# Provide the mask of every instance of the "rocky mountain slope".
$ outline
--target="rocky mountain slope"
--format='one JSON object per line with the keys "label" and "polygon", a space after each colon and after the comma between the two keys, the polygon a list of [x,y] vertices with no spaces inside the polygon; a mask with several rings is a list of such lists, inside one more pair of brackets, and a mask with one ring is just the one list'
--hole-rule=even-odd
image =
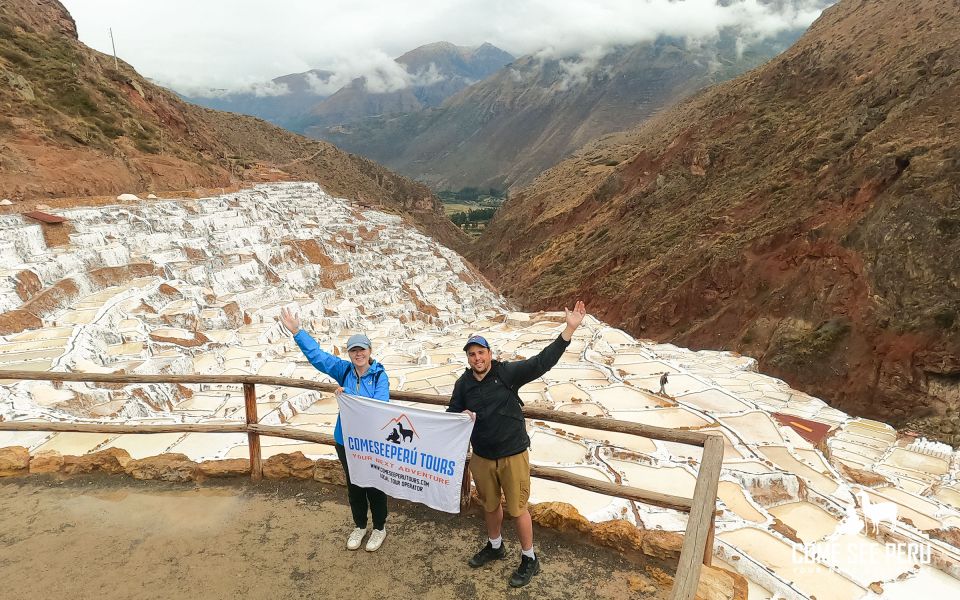
{"label": "rocky mountain slope", "polygon": [[758,358],[763,369],[849,412],[920,426],[935,435],[949,435],[960,426],[960,113],[960,10],[938,0],[843,1],[828,10],[791,49],[764,67],[706,91],[629,132],[601,140],[547,172],[507,202],[470,254],[503,289],[530,309],[557,305],[581,295],[607,321],[620,324],[633,333],[689,346],[734,349]]}
{"label": "rocky mountain slope", "polygon": [[327,143],[304,138],[250,117],[213,111],[188,104],[170,92],[149,83],[124,62],[115,69],[114,60],[79,43],[75,23],[63,6],[54,0],[13,0],[0,4],[0,86],[0,197],[13,199],[111,194],[130,191],[189,189],[198,186],[225,186],[251,179],[305,179],[318,181],[328,192],[405,213],[429,233],[456,248],[464,238],[442,214],[438,203],[428,188],[395,174],[370,161],[341,151]]}
{"label": "rocky mountain slope", "polygon": [[715,40],[697,45],[665,36],[653,42],[615,48],[604,56],[545,59],[535,55],[522,57],[483,81],[450,98],[438,109],[397,116],[385,116],[323,131],[314,127],[306,132],[373,159],[436,188],[456,189],[467,185],[503,187],[529,183],[537,175],[598,136],[634,126],[680,98],[711,83],[728,79],[761,63],[788,47],[801,33],[796,30],[743,49],[734,31],[729,30]]}

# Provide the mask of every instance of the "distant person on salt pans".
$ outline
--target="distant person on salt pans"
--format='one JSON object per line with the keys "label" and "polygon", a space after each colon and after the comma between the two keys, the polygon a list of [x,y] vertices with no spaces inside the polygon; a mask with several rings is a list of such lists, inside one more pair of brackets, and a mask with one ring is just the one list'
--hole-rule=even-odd
{"label": "distant person on salt pans", "polygon": [[[381,364],[371,358],[371,342],[365,334],[351,335],[346,344],[349,360],[345,360],[322,350],[314,339],[303,329],[298,315],[285,306],[281,309],[280,322],[293,334],[293,338],[305,356],[314,367],[333,378],[346,393],[389,402],[389,382],[387,374]],[[348,496],[355,527],[348,537],[346,545],[348,550],[358,550],[367,531],[368,507],[372,515],[373,529],[364,549],[371,552],[378,550],[386,537],[385,523],[388,511],[386,494],[375,488],[364,488],[352,484],[347,464],[340,419],[338,414],[334,434],[336,450],[347,480]]]}
{"label": "distant person on salt pans", "polygon": [[464,346],[469,366],[456,382],[447,412],[467,412],[475,422],[471,438],[473,453],[469,467],[483,506],[488,540],[484,548],[467,561],[470,567],[477,568],[491,561],[505,558],[506,552],[501,533],[504,512],[516,519],[516,527],[521,546],[521,562],[508,581],[512,587],[524,587],[540,570],[540,563],[534,551],[532,520],[527,507],[530,491],[529,439],[518,393],[520,387],[542,376],[558,362],[586,314],[584,303],[578,300],[573,311],[566,310],[566,327],[560,335],[537,355],[526,360],[505,362],[493,360],[490,346],[484,336],[472,335]]}
{"label": "distant person on salt pans", "polygon": [[668,372],[663,372],[660,378],[659,383],[660,387],[657,393],[662,395],[665,394],[665,387],[668,382]]}

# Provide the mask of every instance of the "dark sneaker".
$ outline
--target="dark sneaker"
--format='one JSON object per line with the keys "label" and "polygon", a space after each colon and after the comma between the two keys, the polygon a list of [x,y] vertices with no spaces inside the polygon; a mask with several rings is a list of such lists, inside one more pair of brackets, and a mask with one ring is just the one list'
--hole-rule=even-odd
{"label": "dark sneaker", "polygon": [[540,564],[538,558],[531,558],[521,554],[521,563],[511,576],[509,583],[512,587],[522,587],[528,584],[534,575],[540,573]]}
{"label": "dark sneaker", "polygon": [[505,544],[501,543],[500,548],[496,549],[493,548],[491,543],[488,541],[484,548],[474,555],[468,562],[468,566],[475,568],[481,567],[491,561],[503,559],[506,555]]}

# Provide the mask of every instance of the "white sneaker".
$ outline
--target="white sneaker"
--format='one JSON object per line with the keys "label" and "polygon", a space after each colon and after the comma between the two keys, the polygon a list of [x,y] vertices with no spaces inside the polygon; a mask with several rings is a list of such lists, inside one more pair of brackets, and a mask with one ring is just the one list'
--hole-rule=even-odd
{"label": "white sneaker", "polygon": [[347,540],[346,547],[349,550],[357,550],[360,548],[363,538],[366,534],[366,530],[361,528],[354,528]]}
{"label": "white sneaker", "polygon": [[373,529],[365,547],[365,551],[372,552],[378,550],[381,546],[386,536],[385,526],[383,530]]}

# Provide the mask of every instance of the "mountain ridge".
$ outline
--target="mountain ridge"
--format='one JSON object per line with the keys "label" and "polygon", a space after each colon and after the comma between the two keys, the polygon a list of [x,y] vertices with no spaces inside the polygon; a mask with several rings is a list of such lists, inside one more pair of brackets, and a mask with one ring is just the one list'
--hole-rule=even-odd
{"label": "mountain ridge", "polygon": [[441,106],[409,114],[385,115],[325,129],[317,126],[306,129],[306,133],[386,164],[437,189],[456,189],[466,186],[505,188],[521,186],[533,180],[538,174],[597,137],[631,127],[700,87],[729,77],[761,63],[788,46],[800,32],[787,32],[744,50],[739,45],[736,33],[731,30],[712,41],[688,48],[685,40],[662,36],[653,42],[615,47],[602,55],[546,59],[538,55],[521,56],[494,74],[446,99]]}

